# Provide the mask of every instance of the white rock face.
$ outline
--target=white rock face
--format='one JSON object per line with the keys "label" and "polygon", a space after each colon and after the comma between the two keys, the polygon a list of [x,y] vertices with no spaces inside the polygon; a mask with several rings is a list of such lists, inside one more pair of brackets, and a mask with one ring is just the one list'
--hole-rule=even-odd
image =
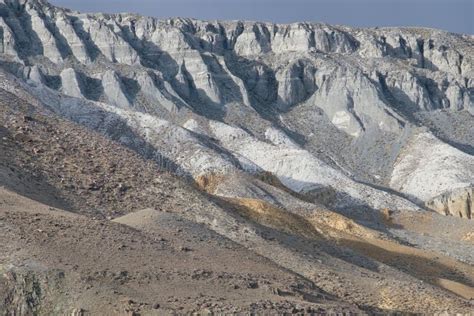
{"label": "white rock face", "polygon": [[102,87],[103,85],[105,95],[110,104],[114,105],[118,107],[127,109],[133,107],[125,92],[123,84],[116,72],[110,70],[105,73],[102,78]]}
{"label": "white rock face", "polygon": [[56,20],[56,24],[59,31],[62,36],[67,39],[68,44],[74,56],[82,63],[87,64],[91,62],[91,59],[88,53],[86,48],[86,44],[77,34],[71,21],[68,16],[64,14],[65,15],[59,15],[58,19]]}
{"label": "white rock face", "polygon": [[[261,43],[262,39],[258,39],[253,29],[255,27],[249,28],[248,26],[238,38],[235,44],[234,48],[237,54],[243,56],[248,56],[257,55],[265,52],[265,50],[268,50],[268,44],[264,42]],[[259,33],[259,27],[257,26],[255,28]]]}
{"label": "white rock face", "polygon": [[36,34],[39,40],[42,47],[42,51],[43,55],[49,59],[54,63],[59,63],[63,61],[62,56],[57,44],[56,39],[48,28],[46,23],[44,19],[38,15],[38,11],[31,6],[27,4],[26,9],[27,13],[31,16],[31,26],[33,30]]}
{"label": "white rock face", "polygon": [[92,42],[109,61],[130,65],[136,64],[139,60],[138,54],[120,35],[120,27],[113,21],[109,21],[111,22],[100,20],[86,18],[82,19],[83,27],[90,35]]}
{"label": "white rock face", "polygon": [[317,50],[325,52],[338,52],[343,53],[352,52],[356,47],[355,42],[346,34],[335,28],[325,25],[316,25],[304,23],[296,23],[288,25],[276,25],[260,23],[252,24],[247,23],[241,26],[243,29],[237,39],[234,47],[239,56],[249,56],[272,52],[278,53],[293,52],[305,52]]}
{"label": "white rock face", "polygon": [[306,193],[318,188],[330,186],[348,195],[349,199],[338,201],[343,205],[348,206],[352,204],[365,203],[376,209],[409,209],[414,210],[418,209],[415,205],[405,200],[371,188],[371,187],[356,183],[318,159],[305,150],[297,148],[294,144],[287,145],[283,143],[272,145],[256,140],[243,130],[222,123],[211,121],[210,126],[213,136],[220,140],[226,147],[244,157],[262,169],[275,174],[284,185],[297,192]]}
{"label": "white rock face", "polygon": [[315,79],[314,75],[316,71],[312,66],[299,61],[281,70],[276,73],[276,78],[278,82],[278,97],[277,106],[281,109],[286,110],[310,97],[316,91]]}
{"label": "white rock face", "polygon": [[474,187],[470,187],[466,188],[455,189],[444,193],[430,200],[426,204],[426,206],[431,209],[445,215],[449,215],[468,219],[472,219],[473,215],[474,191]]}
{"label": "white rock face", "polygon": [[222,97],[219,90],[216,78],[212,72],[210,72],[202,55],[194,52],[192,53],[187,53],[186,57],[182,62],[181,70],[183,78],[188,77],[186,81],[183,81],[183,84],[187,84],[193,86],[196,90],[199,97],[201,99],[205,102],[208,100],[215,103],[221,103]]}
{"label": "white rock face", "polygon": [[62,92],[67,95],[79,98],[83,98],[84,96],[81,90],[80,85],[80,80],[75,70],[71,68],[67,68],[61,72]]}
{"label": "white rock face", "polygon": [[148,99],[151,103],[153,107],[161,106],[170,112],[177,112],[178,108],[170,99],[170,98],[165,95],[156,85],[154,80],[151,75],[147,73],[143,73],[139,75],[138,80],[139,85],[142,92]]}
{"label": "white rock face", "polygon": [[154,144],[159,150],[161,155],[168,157],[179,166],[181,172],[195,176],[216,172],[224,170],[231,172],[237,169],[228,157],[219,154],[206,147],[187,130],[164,120],[145,114],[124,110],[119,110],[108,107],[107,110],[120,116],[133,131],[142,132],[141,136],[146,143]]}
{"label": "white rock face", "polygon": [[[61,10],[39,0],[27,0],[23,16],[14,10],[22,10],[19,1],[9,1],[7,7],[10,13],[0,18],[0,25],[3,31],[3,53],[25,59],[31,56],[43,55],[54,63],[61,63],[71,55],[86,66],[101,56],[113,64],[133,65],[154,63],[167,81],[171,79],[179,84],[173,88],[181,95],[188,98],[199,97],[201,103],[223,104],[237,100],[247,106],[256,106],[260,103],[286,111],[313,97],[317,106],[323,106],[329,118],[350,135],[357,137],[369,124],[393,132],[398,128],[392,113],[386,114],[380,94],[384,87],[376,81],[366,81],[376,69],[386,68],[385,80],[391,94],[399,101],[425,110],[448,108],[458,111],[466,109],[473,111],[472,80],[474,76],[469,37],[456,37],[436,30],[399,29],[355,30],[321,24],[297,23],[286,25],[235,22],[213,23],[184,19],[161,21],[129,15],[87,15]],[[336,62],[320,53],[340,54]],[[397,74],[399,60],[408,71]],[[374,106],[363,110],[359,98]],[[337,95],[328,85],[346,90]],[[329,109],[327,99],[334,99],[337,104]],[[246,58],[246,63],[235,58],[240,56]],[[34,32],[27,30],[30,22]],[[355,62],[358,57],[365,62]],[[384,56],[392,58],[381,61]]]}
{"label": "white rock face", "polygon": [[290,137],[280,130],[276,128],[270,127],[272,128],[268,128],[265,132],[265,136],[266,140],[270,141],[273,145],[278,146],[283,146],[296,149],[300,148],[300,146],[293,141]]}
{"label": "white rock face", "polygon": [[38,66],[33,66],[33,67],[25,69],[26,74],[26,78],[27,78],[37,84],[44,84],[44,79],[43,74],[41,70]]}
{"label": "white rock face", "polygon": [[372,83],[368,77],[359,72],[354,73],[343,69],[336,69],[334,73],[327,79],[323,78],[319,88],[314,97],[314,104],[324,110],[333,124],[350,135],[356,137],[369,128],[378,126],[382,130],[395,133],[400,131],[401,127],[399,123],[402,119],[389,107],[385,100],[380,97],[381,93]]}
{"label": "white rock face", "polygon": [[429,133],[420,133],[414,137],[406,148],[402,151],[393,171],[392,178],[390,183],[391,187],[398,191],[406,193],[423,201],[427,201],[437,196],[454,189],[472,186],[474,178],[474,161],[473,156],[467,154],[441,141]]}
{"label": "white rock face", "polygon": [[205,135],[206,133],[206,132],[200,124],[194,119],[190,119],[184,123],[183,126],[184,128],[188,130],[196,133]]}
{"label": "white rock face", "polygon": [[[340,193],[342,205],[368,204],[372,209],[385,207],[417,209],[412,203],[400,197],[355,181],[375,182],[379,186],[389,186],[422,204],[444,193],[473,184],[474,102],[474,38],[468,36],[417,28],[393,28],[359,29],[315,23],[295,23],[286,25],[252,22],[210,22],[179,18],[160,21],[156,19],[127,14],[83,14],[54,7],[43,0],[13,0],[2,2],[0,21],[0,58],[5,70],[16,76],[22,89],[62,115],[126,144],[144,155],[154,155],[190,177],[212,172],[230,173],[240,170],[250,173],[266,170],[276,174],[284,184],[299,192],[306,192],[328,185]],[[10,79],[2,86],[17,94]],[[424,125],[427,133],[415,134]]]}
{"label": "white rock face", "polygon": [[17,54],[15,46],[16,46],[16,40],[14,35],[12,31],[9,26],[5,22],[2,18],[1,20],[0,18],[1,41],[0,42],[1,46],[0,51],[3,54],[9,55],[18,58],[18,54]]}

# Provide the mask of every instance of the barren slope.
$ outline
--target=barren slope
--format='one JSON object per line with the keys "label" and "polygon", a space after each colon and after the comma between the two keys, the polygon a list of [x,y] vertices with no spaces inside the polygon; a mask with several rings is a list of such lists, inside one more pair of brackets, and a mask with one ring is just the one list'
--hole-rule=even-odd
{"label": "barren slope", "polygon": [[186,19],[159,20],[134,15],[83,14],[52,6],[43,0],[0,0],[0,314],[150,314],[199,312],[292,313],[468,313],[473,311],[474,285],[474,225],[472,219],[474,115],[474,44],[472,36],[418,28],[361,29],[314,23],[277,24],[250,22],[209,22]]}

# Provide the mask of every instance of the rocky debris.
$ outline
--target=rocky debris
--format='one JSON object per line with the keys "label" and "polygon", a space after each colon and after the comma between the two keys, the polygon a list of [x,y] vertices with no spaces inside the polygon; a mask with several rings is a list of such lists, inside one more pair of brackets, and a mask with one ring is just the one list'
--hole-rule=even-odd
{"label": "rocky debris", "polygon": [[26,115],[24,115],[23,118],[23,122],[25,122],[25,123],[34,121],[34,118],[30,116]]}
{"label": "rocky debris", "polygon": [[391,178],[390,185],[393,189],[405,193],[415,199],[422,202],[427,202],[445,193],[457,188],[471,187],[474,177],[474,161],[473,156],[443,142],[432,134],[423,132],[414,135],[400,154],[398,159],[394,166]]}
{"label": "rocky debris", "polygon": [[[82,14],[52,6],[44,0],[0,1],[0,59],[0,184],[8,189],[0,195],[0,272],[6,264],[21,265],[40,283],[41,295],[31,290],[30,281],[10,282],[5,295],[0,285],[0,300],[7,296],[9,309],[32,302],[27,312],[46,311],[52,304],[85,313],[146,314],[159,304],[159,313],[323,313],[362,312],[345,302],[352,302],[372,313],[460,313],[468,310],[473,281],[472,267],[453,258],[472,263],[468,221],[421,211],[420,206],[434,198],[433,209],[469,217],[472,194],[453,190],[472,187],[473,91],[472,37],[419,28],[385,28],[363,29],[314,23],[277,24],[253,22],[210,22],[176,18],[162,21],[130,14]],[[61,268],[62,284],[49,283],[48,271]],[[421,222],[428,213],[431,224]],[[11,190],[27,198],[13,197]]]}
{"label": "rocky debris", "polygon": [[[87,130],[63,120],[41,115],[24,115],[13,112],[9,105],[2,105],[0,111],[0,123],[13,131],[12,138],[16,142],[16,146],[10,143],[0,144],[3,162],[10,166],[21,166],[25,173],[38,174],[37,179],[48,183],[48,187],[54,186],[58,197],[67,201],[70,206],[84,211],[93,209],[103,216],[115,216],[126,211],[146,205],[145,199],[149,201],[149,206],[161,205],[167,198],[165,192],[168,185],[156,184],[155,180],[159,177],[164,184],[169,182],[168,176],[151,161],[147,162],[136,154],[98,135],[91,134]],[[5,93],[3,101],[15,103],[18,108],[25,106],[24,102]],[[155,196],[155,201],[151,202],[144,192],[153,192],[158,187],[163,191]],[[73,200],[70,199],[73,192],[75,196]]]}
{"label": "rocky debris", "polygon": [[17,140],[16,141],[24,143],[29,141],[31,140],[25,133],[20,131],[21,132],[18,132],[13,135],[13,139]]}
{"label": "rocky debris", "polygon": [[470,232],[466,234],[465,234],[462,239],[464,241],[466,241],[474,244],[474,232]]}
{"label": "rocky debris", "polygon": [[70,316],[83,316],[85,315],[85,311],[81,308],[77,308],[72,311]]}
{"label": "rocky debris", "polygon": [[61,284],[64,274],[56,271],[50,271],[44,275],[35,273],[26,269],[18,269],[11,267],[5,271],[1,270],[2,266],[0,264],[0,271],[2,271],[2,275],[0,275],[0,312],[7,314],[14,314],[23,315],[36,314],[42,311],[42,303],[46,296],[55,291],[55,287]]}
{"label": "rocky debris", "polygon": [[[24,206],[15,207],[15,211],[8,211],[0,204],[1,224],[8,223],[8,229],[0,231],[0,238],[10,237],[10,244],[1,243],[0,248],[3,254],[15,254],[15,259],[26,263],[21,267],[39,284],[34,286],[19,277],[25,273],[16,272],[16,281],[0,287],[0,298],[15,298],[16,302],[2,301],[0,311],[10,312],[25,301],[31,308],[25,309],[27,305],[22,304],[24,313],[39,311],[48,312],[53,310],[76,315],[114,310],[118,313],[151,313],[155,311],[193,313],[206,308],[213,312],[229,312],[233,309],[243,312],[263,310],[259,302],[266,301],[270,310],[288,311],[296,305],[324,310],[356,311],[355,307],[327,298],[316,303],[303,299],[290,301],[284,305],[277,307],[279,301],[271,291],[255,286],[265,284],[273,287],[286,288],[286,284],[300,283],[299,290],[312,296],[318,296],[319,290],[308,281],[285,270],[206,228],[178,217],[164,213],[157,232],[166,237],[172,245],[165,245],[155,241],[156,233],[105,221],[93,219],[58,210],[51,211],[48,207],[16,195],[2,195],[2,199],[16,198]],[[189,239],[195,249],[191,255],[177,251],[171,246],[181,243],[182,239]],[[180,236],[174,234],[175,226],[188,228]],[[233,282],[250,285],[239,287],[238,291],[232,290]],[[41,232],[29,230],[34,225],[40,228]],[[130,214],[124,221],[130,222],[134,215]],[[127,245],[124,249],[117,251],[118,245]],[[8,258],[5,266],[13,266]],[[25,210],[25,206],[31,207],[34,211]],[[30,294],[32,288],[39,293]],[[3,270],[0,285],[4,281]],[[85,252],[88,256],[77,256]],[[6,276],[12,280],[9,271]],[[207,239],[200,242],[198,237]],[[26,251],[18,251],[19,246]],[[234,264],[237,257],[239,265]]]}
{"label": "rocky debris", "polygon": [[469,187],[467,188],[461,188],[450,191],[442,194],[426,202],[426,207],[437,212],[441,214],[459,217],[467,219],[472,219],[473,214],[472,213],[474,198],[473,200],[474,192],[474,187]]}
{"label": "rocky debris", "polygon": [[[314,155],[326,165],[316,165],[332,175],[334,169],[359,180],[393,188],[406,194],[419,204],[454,187],[452,181],[436,186],[436,192],[413,192],[430,185],[427,179],[419,177],[402,187],[403,176],[392,170],[396,159],[402,160],[401,150],[416,132],[415,127],[425,124],[418,115],[436,116],[437,111],[455,113],[472,126],[473,96],[472,37],[419,28],[392,28],[360,29],[316,23],[295,23],[286,25],[252,22],[210,22],[178,18],[161,21],[129,14],[108,15],[71,12],[38,0],[27,0],[22,7],[17,0],[6,3],[0,22],[4,27],[6,70],[28,83],[15,88],[9,83],[2,87],[13,92],[26,89],[32,98],[36,98],[60,115],[117,140],[148,158],[152,156],[161,164],[183,175],[195,177],[213,172],[233,173],[240,169],[252,172],[268,171],[277,174],[277,169],[236,150],[208,131],[213,121],[240,128],[256,139],[303,150],[299,156]],[[293,169],[277,175],[298,187],[328,185],[317,177],[302,177]],[[469,137],[458,137],[446,132],[440,140],[447,146],[472,150]],[[426,125],[428,136],[458,123],[449,119],[440,126]],[[441,168],[460,173],[469,167],[464,161],[452,168],[437,159]],[[354,200],[365,200],[355,192],[372,190],[364,187],[342,193]],[[25,66],[8,63],[13,58],[19,58]],[[280,150],[278,154],[288,155],[287,150]],[[189,127],[185,122],[200,122]],[[373,208],[389,206],[368,204]],[[468,128],[463,134],[473,134]],[[329,186],[341,186],[333,182]]]}
{"label": "rocky debris", "polygon": [[[127,286],[140,282],[135,288],[143,288],[147,284],[165,284],[168,291],[171,280],[176,280],[177,284],[188,284],[193,281],[216,285],[220,284],[232,293],[255,292],[251,297],[265,293],[272,297],[253,300],[247,304],[232,304],[217,300],[224,295],[206,296],[207,301],[174,294],[173,302],[159,299],[160,311],[199,311],[205,308],[215,312],[259,311],[265,308],[283,312],[310,307],[317,310],[328,308],[314,306],[306,300],[318,297],[319,293],[303,296],[287,289],[290,280],[280,283],[261,278],[253,272],[242,277],[243,257],[234,253],[236,246],[231,239],[259,254],[258,260],[264,260],[262,268],[266,272],[272,260],[288,269],[312,278],[313,271],[321,271],[322,261],[312,256],[321,257],[323,250],[317,248],[323,241],[311,242],[307,239],[299,240],[299,235],[289,235],[287,220],[299,219],[280,207],[282,233],[275,229],[264,228],[272,221],[270,217],[258,224],[242,219],[231,205],[216,201],[208,195],[201,195],[178,178],[160,173],[153,161],[147,161],[100,135],[53,115],[41,115],[35,112],[30,134],[36,147],[43,148],[44,153],[35,158],[22,152],[23,148],[31,150],[30,143],[2,147],[7,163],[24,164],[23,173],[33,169],[57,189],[72,205],[71,209],[89,216],[63,221],[50,219],[39,214],[34,216],[10,210],[0,223],[8,222],[8,227],[23,227],[24,234],[9,230],[13,236],[20,236],[21,242],[38,250],[38,245],[45,245],[54,252],[27,253],[24,258],[42,258],[54,266],[62,266],[65,257],[71,258],[70,267],[76,276],[82,270],[80,284],[75,280],[67,284],[78,284],[92,292],[85,292],[84,303],[76,303],[89,312],[91,303],[98,309],[105,300],[103,296],[98,297],[95,292],[104,293],[96,287],[107,282],[118,288],[115,293],[124,293]],[[334,282],[343,270],[352,275],[360,269],[350,263],[340,268],[341,260],[323,254],[325,261],[339,271],[320,284],[325,290],[343,297],[348,285],[343,279]],[[14,109],[6,104],[1,109],[6,129],[0,129],[3,136],[9,130],[24,126],[23,111],[30,107],[6,93],[4,100],[16,100]],[[145,293],[168,293],[162,289],[155,292],[147,290],[137,298],[129,297],[138,304],[131,306],[117,306],[118,313],[128,308],[131,312],[146,312],[157,300],[156,294],[144,301]],[[463,310],[463,305],[438,288],[427,294],[436,296],[433,310],[438,310],[440,305],[452,304],[454,310]],[[168,212],[151,211],[132,213],[110,225],[101,214],[111,214],[114,218],[122,212],[132,211],[142,205],[154,205]],[[215,271],[206,264],[195,268],[196,262],[213,261],[216,257],[229,259],[229,264],[217,265],[224,271]],[[163,259],[163,249],[170,252],[169,260],[160,261],[169,264],[164,274],[162,270],[150,272],[150,267],[156,267],[158,257]],[[374,306],[379,306],[373,292],[350,298]],[[282,189],[282,184],[271,174],[262,174],[261,179]],[[354,281],[354,294],[366,291],[360,278]],[[425,292],[408,292],[416,299],[419,310],[427,308],[418,303]],[[67,182],[76,187],[65,190],[57,174],[64,175]],[[131,186],[123,196],[114,194],[121,184]],[[112,264],[108,271],[97,271],[97,260],[105,260],[103,267]],[[118,257],[131,259],[134,264],[122,266],[117,264]],[[105,186],[96,191],[85,190],[94,181]],[[412,290],[417,281],[406,281],[400,288]],[[76,253],[89,252],[99,247],[96,254],[78,257]],[[179,264],[192,263],[192,269],[186,271]],[[142,263],[143,255],[150,255],[148,266]],[[20,204],[18,210],[39,209]],[[238,278],[228,271],[233,267],[239,271]],[[272,286],[282,289],[279,295],[272,292]],[[216,256],[215,249],[222,249],[226,254]],[[307,281],[300,281],[304,288],[312,288]],[[188,252],[179,250],[184,245],[194,251]],[[48,157],[53,154],[59,161],[54,163]],[[177,212],[188,219],[176,220]],[[87,258],[95,259],[88,263],[77,262]],[[218,237],[210,228],[229,238]],[[267,204],[257,201],[251,205],[266,206]],[[261,189],[272,192],[269,184]],[[300,206],[294,199],[288,205]],[[296,294],[282,297],[284,291]],[[125,229],[122,225],[133,226],[133,230]],[[150,235],[144,239],[140,231]],[[1,247],[6,247],[11,243],[0,243]],[[156,190],[144,191],[153,186]],[[333,244],[326,249],[335,249]],[[409,306],[414,309],[414,300]],[[0,228],[0,235],[6,231]],[[117,302],[116,295],[111,301]],[[295,229],[303,229],[296,224]],[[78,251],[76,247],[85,247]],[[139,305],[146,301],[148,305]],[[109,202],[103,204],[104,198]]]}

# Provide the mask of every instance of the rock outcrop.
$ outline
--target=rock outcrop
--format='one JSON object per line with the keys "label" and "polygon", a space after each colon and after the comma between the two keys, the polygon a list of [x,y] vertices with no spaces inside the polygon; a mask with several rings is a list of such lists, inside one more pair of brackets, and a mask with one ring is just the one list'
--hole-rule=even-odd
{"label": "rock outcrop", "polygon": [[[61,70],[67,62],[75,61],[88,68],[93,63],[149,67],[163,73],[163,80],[171,83],[176,91],[188,98],[199,96],[200,101],[221,104],[236,101],[245,103],[246,94],[251,95],[250,102],[253,107],[263,103],[271,103],[279,110],[286,110],[305,101],[315,94],[330,96],[330,86],[347,85],[347,91],[342,93],[339,107],[343,107],[344,111],[331,109],[327,115],[351,135],[357,135],[362,129],[366,115],[377,125],[383,118],[385,127],[391,126],[392,114],[370,116],[370,110],[357,114],[357,97],[375,99],[375,109],[387,101],[377,95],[384,87],[400,102],[425,110],[448,108],[458,111],[465,109],[472,111],[472,39],[435,30],[386,28],[361,30],[322,24],[298,23],[287,25],[240,22],[205,22],[187,19],[172,19],[164,21],[130,15],[81,14],[57,8],[39,0],[18,1],[14,0],[1,3],[2,50],[4,55],[21,58],[24,63],[31,63],[33,58],[43,57]],[[380,74],[382,81],[369,80],[375,69],[388,69]],[[315,105],[327,104],[327,100],[316,97]],[[400,64],[409,71],[397,74]],[[126,78],[130,75],[114,69]]]}
{"label": "rock outcrop", "polygon": [[315,23],[210,22],[179,18],[162,20],[129,14],[84,14],[52,6],[44,0],[0,0],[0,314],[136,314],[266,313],[275,314],[426,313],[465,314],[470,311],[474,280],[472,244],[472,205],[474,170],[474,37],[421,28],[384,28],[364,29]]}
{"label": "rock outcrop", "polygon": [[132,103],[129,98],[125,91],[125,87],[121,79],[118,74],[113,71],[106,71],[102,78],[102,84],[107,101],[111,104],[124,109],[128,109],[132,107]]}
{"label": "rock outcrop", "polygon": [[[20,90],[59,114],[121,142],[150,158],[172,162],[173,170],[191,178],[211,172],[231,173],[242,170],[249,173],[268,171],[276,174],[284,184],[301,193],[323,187],[333,187],[345,205],[352,201],[370,208],[399,207],[418,208],[408,201],[367,185],[371,183],[398,191],[419,205],[454,188],[465,187],[472,183],[472,156],[474,97],[473,39],[469,36],[422,28],[385,28],[363,29],[317,23],[296,23],[284,25],[253,22],[210,22],[179,18],[163,20],[129,14],[84,14],[55,7],[42,0],[2,0],[0,4],[0,56],[5,74],[4,89],[16,93]],[[426,140],[413,147],[412,140],[417,138],[421,128]],[[443,121],[436,121],[437,113],[449,113]],[[437,150],[424,148],[433,145]]]}
{"label": "rock outcrop", "polygon": [[81,84],[80,79],[78,75],[74,69],[70,68],[63,70],[60,75],[62,84],[62,92],[66,95],[67,95],[79,98],[83,98],[85,96],[84,95],[81,89]]}
{"label": "rock outcrop", "polygon": [[428,133],[420,133],[412,139],[400,154],[393,171],[390,184],[393,189],[407,194],[421,201],[428,201],[454,189],[472,186],[474,178],[474,160],[472,156],[443,142],[439,139]]}
{"label": "rock outcrop", "polygon": [[472,211],[474,199],[473,198],[474,194],[474,190],[473,186],[468,188],[462,188],[453,190],[445,193],[432,199],[426,203],[427,207],[441,214],[454,216],[468,219],[472,219]]}

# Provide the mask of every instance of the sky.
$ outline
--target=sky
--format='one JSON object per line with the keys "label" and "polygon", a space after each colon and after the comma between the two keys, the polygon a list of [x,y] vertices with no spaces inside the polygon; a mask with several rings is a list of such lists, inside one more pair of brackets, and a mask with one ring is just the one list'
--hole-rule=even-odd
{"label": "sky", "polygon": [[108,13],[129,12],[161,18],[176,17],[187,17],[205,20],[239,20],[262,21],[280,23],[286,23],[302,21],[313,22],[322,22],[362,27],[387,26],[416,26],[436,28],[458,33],[474,34],[474,0],[49,0],[53,4],[84,12],[103,12]]}

